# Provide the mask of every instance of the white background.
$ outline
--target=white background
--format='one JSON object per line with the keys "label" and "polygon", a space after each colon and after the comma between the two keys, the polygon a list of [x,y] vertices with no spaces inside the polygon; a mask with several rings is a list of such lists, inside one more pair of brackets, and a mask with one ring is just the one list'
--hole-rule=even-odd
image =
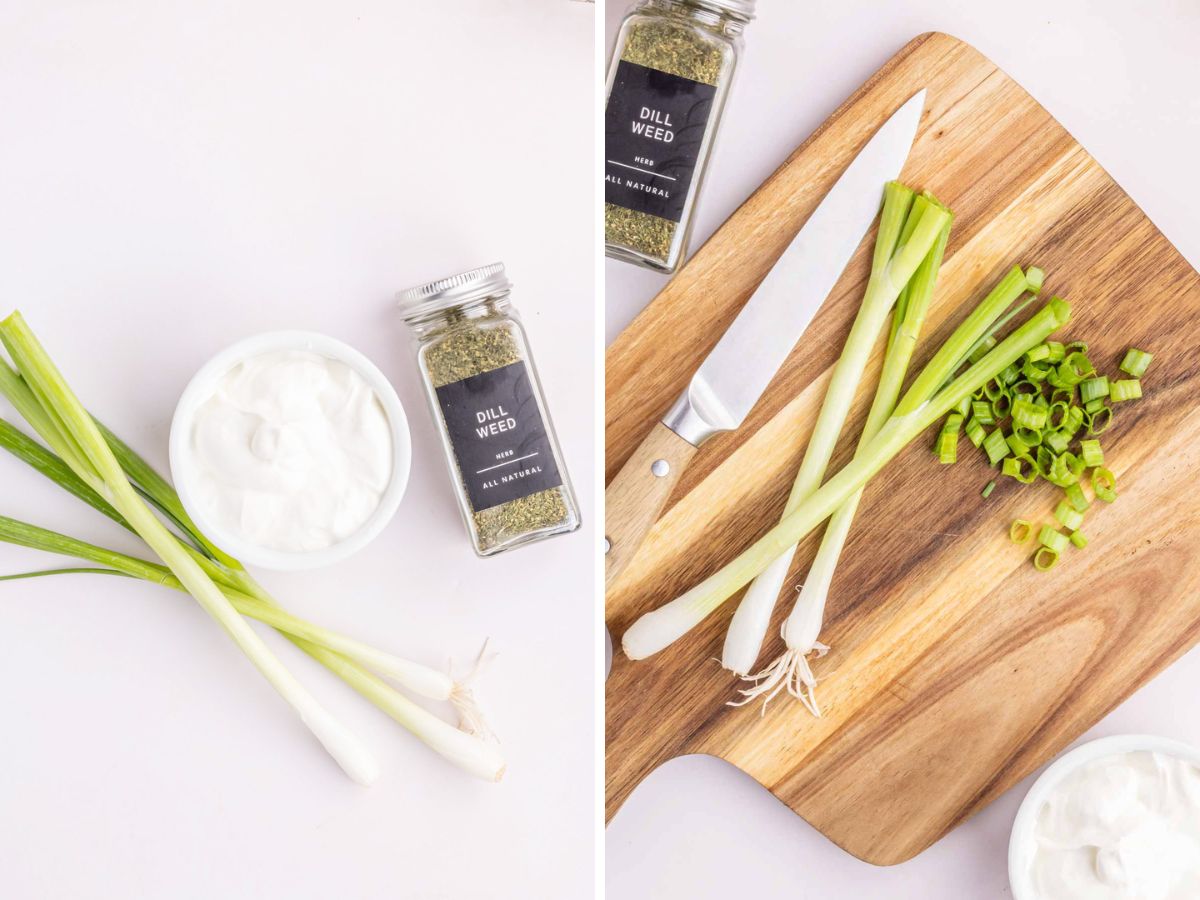
{"label": "white background", "polygon": [[[759,17],[747,30],[743,68],[731,97],[717,153],[705,187],[693,247],[697,247],[778,164],[854,90],[909,39],[924,31],[942,30],[970,42],[1026,87],[1112,174],[1194,265],[1200,265],[1200,194],[1194,170],[1200,138],[1200,6],[1190,0],[1139,3],[1031,1],[948,3],[943,0],[804,2],[761,0]],[[712,758],[694,757],[667,763],[635,792],[607,830],[606,886],[611,900],[658,900],[751,897],[762,900],[855,896],[877,900],[987,900],[1009,896],[1005,865],[1009,827],[1027,783],[1020,785],[916,860],[891,869],[876,869],[842,852],[743,774]],[[1140,730],[1200,743],[1200,716],[1194,687],[1200,682],[1200,652],[1195,650],[1093,729],[1092,736]],[[610,341],[665,283],[663,277],[609,260],[606,264],[607,330]],[[606,14],[609,43],[626,4],[611,1]]]}
{"label": "white background", "polygon": [[[564,0],[442,0],[438,2],[7,2],[0,3],[0,314],[19,306],[92,409],[161,465],[174,402],[194,369],[231,341],[266,329],[305,328],[326,332],[361,349],[391,377],[409,414],[414,440],[413,479],[396,519],[374,544],[349,561],[318,573],[264,578],[280,599],[299,614],[431,664],[470,660],[486,636],[499,653],[480,692],[508,755],[508,777],[494,786],[464,776],[288,644],[271,641],[299,677],[376,750],[384,773],[370,790],[351,784],[229,641],[187,597],[134,583],[84,576],[0,585],[0,896],[6,900],[374,898],[573,898],[590,896],[593,879],[593,524],[593,114],[593,7]],[[509,266],[583,510],[586,530],[482,562],[469,549],[392,294],[400,288],[500,259]],[[112,525],[7,457],[0,460],[0,511],[125,549],[136,546]],[[0,545],[0,573],[48,563],[32,553]]]}

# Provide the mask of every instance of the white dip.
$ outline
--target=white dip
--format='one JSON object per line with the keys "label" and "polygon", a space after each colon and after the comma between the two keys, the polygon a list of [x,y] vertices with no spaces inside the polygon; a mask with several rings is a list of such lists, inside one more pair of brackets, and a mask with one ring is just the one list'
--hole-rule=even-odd
{"label": "white dip", "polygon": [[1200,897],[1200,766],[1163,753],[1140,751],[1114,755],[1088,763],[1068,775],[1054,788],[1039,813],[1035,835],[1036,847],[1030,874],[1036,897],[1040,900],[1193,900]]}
{"label": "white dip", "polygon": [[252,357],[231,369],[219,382],[214,393],[196,412],[190,441],[195,479],[195,499],[208,519],[255,546],[286,552],[307,552],[327,548],[343,540],[360,528],[377,508],[393,471],[392,436],[384,409],[367,381],[348,365],[309,351],[274,351]]}

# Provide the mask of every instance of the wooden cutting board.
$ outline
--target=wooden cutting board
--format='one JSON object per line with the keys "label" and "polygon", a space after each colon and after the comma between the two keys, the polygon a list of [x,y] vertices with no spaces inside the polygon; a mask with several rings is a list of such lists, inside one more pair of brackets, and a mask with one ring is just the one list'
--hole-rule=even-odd
{"label": "wooden cutting board", "polygon": [[[873,233],[869,234],[820,313],[742,428],[705,444],[641,550],[607,595],[607,619],[617,648],[607,687],[607,809],[609,816],[658,764],[685,753],[710,753],[744,770],[836,843],[865,861],[892,865],[914,856],[1050,758],[1200,639],[1200,407],[1200,278],[1116,183],[1025,90],[973,48],[945,34],[930,33],[912,40],[827,121],[721,228],[607,351],[606,474],[611,477],[673,400],[843,168],[885,118],[921,87],[929,89],[925,115],[902,180],[936,193],[957,215],[917,365],[1012,264],[1043,266],[1047,290],[1071,300],[1075,318],[1061,334],[1090,341],[1099,368],[1114,374],[1124,349],[1135,345],[1157,356],[1145,380],[1146,400],[1121,406],[1103,444],[1122,496],[1091,511],[1084,527],[1093,544],[1042,575],[1006,534],[1014,517],[1048,521],[1060,491],[1047,483],[1025,487],[1003,478],[987,502],[979,491],[994,474],[964,439],[958,466],[940,467],[921,439],[870,484],[834,583],[823,638],[833,650],[815,665],[825,717],[815,720],[795,701],[778,700],[767,710],[728,707],[736,685],[716,661],[735,602],[731,601],[681,642],[649,660],[631,664],[619,650],[620,637],[632,620],[710,574],[778,520],[830,373],[863,294]],[[876,381],[881,344],[833,465],[846,462]],[[776,656],[790,598],[780,602],[761,662]],[[788,583],[799,584],[820,539],[815,534],[802,545]]]}

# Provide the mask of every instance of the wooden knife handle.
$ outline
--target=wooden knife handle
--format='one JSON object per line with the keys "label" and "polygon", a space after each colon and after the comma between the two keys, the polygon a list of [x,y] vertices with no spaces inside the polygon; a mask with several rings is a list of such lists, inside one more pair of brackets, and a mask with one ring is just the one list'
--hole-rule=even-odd
{"label": "wooden knife handle", "polygon": [[648,532],[657,520],[681,474],[694,457],[697,449],[659,421],[608,486],[605,493],[606,541],[606,588],[636,554]]}

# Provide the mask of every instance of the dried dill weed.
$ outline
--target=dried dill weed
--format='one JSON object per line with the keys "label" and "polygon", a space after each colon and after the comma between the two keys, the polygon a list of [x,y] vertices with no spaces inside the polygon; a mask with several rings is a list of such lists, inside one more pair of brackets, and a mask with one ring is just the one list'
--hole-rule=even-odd
{"label": "dried dill weed", "polygon": [[485,556],[580,527],[578,510],[520,320],[508,299],[511,289],[502,264],[497,263],[401,292],[399,299],[402,313],[417,339],[418,360],[434,420],[438,426],[464,520],[477,553]]}
{"label": "dried dill weed", "polygon": [[754,0],[643,0],[632,9],[621,26],[609,75],[605,122],[605,242],[609,256],[668,273],[675,271],[686,255],[695,205],[741,47],[741,31],[753,16]]}

